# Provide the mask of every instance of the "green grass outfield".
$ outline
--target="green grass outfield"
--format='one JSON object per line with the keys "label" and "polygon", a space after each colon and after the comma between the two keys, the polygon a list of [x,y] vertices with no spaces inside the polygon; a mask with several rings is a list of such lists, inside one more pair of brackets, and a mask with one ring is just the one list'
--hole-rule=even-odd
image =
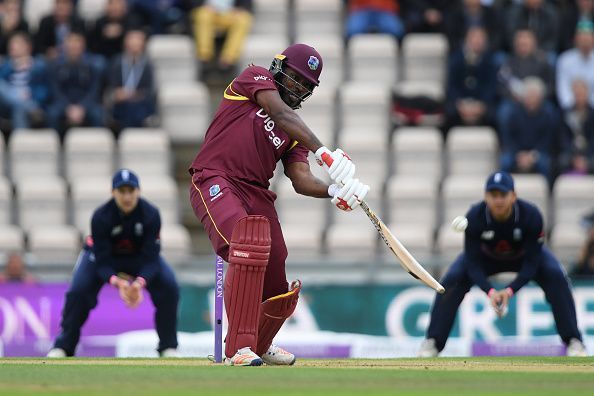
{"label": "green grass outfield", "polygon": [[541,358],[520,357],[516,358],[360,359],[322,360],[301,359],[292,367],[227,367],[211,363],[205,359],[84,359],[0,358],[0,395],[214,395],[231,394],[239,396],[258,395],[342,395],[454,395],[458,396],[467,395],[539,395],[594,395],[594,357],[582,358]]}

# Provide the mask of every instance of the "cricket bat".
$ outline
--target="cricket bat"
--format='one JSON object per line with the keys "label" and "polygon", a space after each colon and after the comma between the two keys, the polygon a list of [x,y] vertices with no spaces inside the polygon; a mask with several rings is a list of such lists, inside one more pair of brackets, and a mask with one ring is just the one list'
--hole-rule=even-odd
{"label": "cricket bat", "polygon": [[[365,201],[361,201],[360,206],[371,221],[387,246],[398,258],[401,265],[410,275],[424,283],[442,295],[445,291],[445,288],[428,273],[402,244],[392,233],[382,220],[369,207]],[[322,161],[329,167],[332,165],[333,161],[332,157],[326,153],[321,154]]]}
{"label": "cricket bat", "polygon": [[360,206],[375,227],[382,239],[388,247],[395,255],[398,258],[401,265],[410,275],[419,280],[436,291],[441,294],[445,293],[445,288],[427,272],[424,268],[404,246],[392,233],[383,221],[376,215],[374,211],[370,209],[366,202],[362,201]]}

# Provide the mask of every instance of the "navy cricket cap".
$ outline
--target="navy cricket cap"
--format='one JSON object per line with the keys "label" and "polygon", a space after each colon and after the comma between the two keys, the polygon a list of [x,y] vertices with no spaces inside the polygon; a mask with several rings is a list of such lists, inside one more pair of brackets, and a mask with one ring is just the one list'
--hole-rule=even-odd
{"label": "navy cricket cap", "polygon": [[119,169],[114,175],[112,181],[112,189],[116,189],[122,186],[130,186],[134,188],[139,188],[139,180],[136,174],[131,171],[127,169]]}
{"label": "navy cricket cap", "polygon": [[514,191],[514,182],[512,177],[508,172],[499,171],[490,175],[487,180],[485,187],[485,191],[489,191],[496,190],[504,192]]}

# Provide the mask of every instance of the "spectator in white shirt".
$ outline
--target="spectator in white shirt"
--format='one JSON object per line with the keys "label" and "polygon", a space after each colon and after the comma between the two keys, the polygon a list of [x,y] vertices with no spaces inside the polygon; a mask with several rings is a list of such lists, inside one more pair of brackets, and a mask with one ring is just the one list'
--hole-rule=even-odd
{"label": "spectator in white shirt", "polygon": [[565,51],[559,58],[557,66],[557,91],[558,101],[561,107],[565,110],[570,109],[575,103],[575,99],[572,92],[572,85],[575,80],[583,80],[587,83],[590,94],[589,101],[590,105],[594,105],[594,24],[589,21],[580,21],[577,26],[575,40],[575,48]]}

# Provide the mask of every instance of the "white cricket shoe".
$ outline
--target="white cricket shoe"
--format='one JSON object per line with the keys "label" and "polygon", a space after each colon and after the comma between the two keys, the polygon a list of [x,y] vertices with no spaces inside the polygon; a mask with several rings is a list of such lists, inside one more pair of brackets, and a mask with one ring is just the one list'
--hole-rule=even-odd
{"label": "white cricket shoe", "polygon": [[272,343],[267,352],[262,356],[262,360],[268,365],[292,365],[295,363],[296,359],[295,355],[273,344]]}
{"label": "white cricket shoe", "polygon": [[46,356],[49,358],[63,358],[67,357],[65,350],[61,348],[52,348],[47,354]]}
{"label": "white cricket shoe", "polygon": [[579,339],[573,338],[569,341],[569,342],[567,346],[566,353],[568,357],[584,357],[588,356],[587,353],[586,349],[584,345]]}
{"label": "white cricket shoe", "polygon": [[424,358],[428,358],[437,357],[439,353],[438,349],[436,347],[435,343],[435,339],[431,338],[424,340],[417,354],[418,357]]}
{"label": "white cricket shoe", "polygon": [[179,358],[180,356],[176,348],[168,348],[161,351],[160,356],[162,358]]}
{"label": "white cricket shoe", "polygon": [[245,347],[238,350],[234,356],[230,358],[225,357],[224,362],[226,365],[233,366],[261,366],[263,363],[262,359],[249,348],[251,347]]}

